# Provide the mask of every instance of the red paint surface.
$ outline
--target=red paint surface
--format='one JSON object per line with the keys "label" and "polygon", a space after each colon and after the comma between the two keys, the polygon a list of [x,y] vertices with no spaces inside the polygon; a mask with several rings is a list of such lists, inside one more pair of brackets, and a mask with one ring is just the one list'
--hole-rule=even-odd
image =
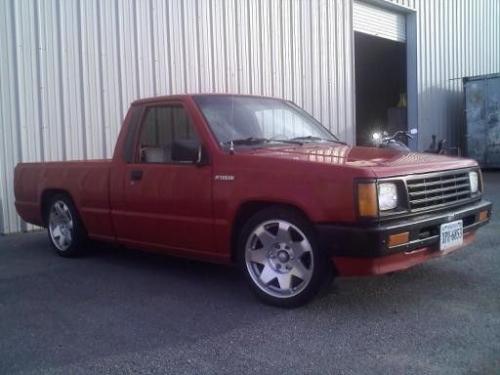
{"label": "red paint surface", "polygon": [[[247,202],[283,203],[297,207],[314,223],[330,222],[351,223],[356,221],[354,202],[354,179],[362,177],[372,178],[403,175],[476,166],[474,161],[437,155],[412,153],[402,154],[391,150],[331,144],[312,144],[237,151],[232,155],[219,147],[191,96],[155,98],[137,101],[132,105],[142,107],[154,104],[174,102],[183,104],[191,117],[200,138],[209,155],[210,165],[128,164],[122,158],[122,150],[129,127],[130,113],[124,121],[113,158],[109,160],[38,163],[21,163],[15,169],[15,194],[18,213],[27,222],[43,226],[41,203],[44,192],[53,189],[65,191],[73,198],[90,237],[160,252],[223,262],[230,261],[232,225],[239,208]],[[134,182],[130,180],[130,171],[138,169],[143,170],[143,180]],[[234,181],[215,180],[216,175],[233,175]]]}
{"label": "red paint surface", "polygon": [[433,258],[444,256],[461,248],[471,243],[475,238],[475,233],[468,233],[464,235],[464,241],[462,246],[457,247],[443,251],[439,251],[435,248],[425,247],[418,249],[408,253],[404,252],[378,258],[363,258],[333,257],[332,259],[336,267],[339,272],[339,276],[357,276],[378,275],[403,270],[425,262]]}

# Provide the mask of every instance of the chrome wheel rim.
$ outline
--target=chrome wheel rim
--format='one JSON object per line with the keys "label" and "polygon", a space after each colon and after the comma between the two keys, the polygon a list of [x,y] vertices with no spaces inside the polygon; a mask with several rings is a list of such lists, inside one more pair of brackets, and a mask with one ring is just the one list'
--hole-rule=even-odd
{"label": "chrome wheel rim", "polygon": [[63,201],[59,200],[54,203],[51,208],[49,214],[49,232],[53,243],[58,250],[65,251],[71,246],[73,235],[73,219],[68,206]]}
{"label": "chrome wheel rim", "polygon": [[314,265],[312,248],[308,239],[298,227],[284,220],[270,220],[261,224],[254,229],[247,240],[245,248],[245,258],[247,270],[255,284],[266,293],[276,298],[289,298],[297,295],[303,291],[311,281]]}

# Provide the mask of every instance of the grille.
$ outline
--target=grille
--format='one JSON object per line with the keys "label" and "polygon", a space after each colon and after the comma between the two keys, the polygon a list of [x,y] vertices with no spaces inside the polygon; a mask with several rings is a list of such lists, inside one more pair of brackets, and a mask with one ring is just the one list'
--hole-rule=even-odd
{"label": "grille", "polygon": [[410,209],[414,211],[424,210],[459,203],[463,201],[467,201],[471,196],[469,177],[468,172],[462,173],[433,174],[426,177],[414,178],[407,180],[407,184]]}

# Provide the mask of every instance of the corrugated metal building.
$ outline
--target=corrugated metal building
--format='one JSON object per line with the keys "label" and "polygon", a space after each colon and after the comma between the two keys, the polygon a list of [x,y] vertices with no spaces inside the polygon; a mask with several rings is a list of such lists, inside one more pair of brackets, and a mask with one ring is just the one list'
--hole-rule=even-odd
{"label": "corrugated metal building", "polygon": [[2,0],[0,4],[0,158],[0,232],[7,233],[28,228],[17,217],[13,202],[13,168],[19,161],[62,160],[110,157],[121,122],[129,102],[137,98],[162,94],[193,92],[231,92],[269,95],[291,99],[311,113],[347,142],[355,142],[355,108],[354,33],[358,15],[367,16],[365,6],[387,13],[387,25],[374,23],[374,33],[383,32],[388,27],[402,27],[407,47],[408,122],[410,127],[419,127],[420,150],[431,134],[447,137],[452,144],[458,142],[463,121],[462,77],[500,72],[500,2],[496,0],[393,0],[371,0],[354,4],[352,0],[80,0]]}

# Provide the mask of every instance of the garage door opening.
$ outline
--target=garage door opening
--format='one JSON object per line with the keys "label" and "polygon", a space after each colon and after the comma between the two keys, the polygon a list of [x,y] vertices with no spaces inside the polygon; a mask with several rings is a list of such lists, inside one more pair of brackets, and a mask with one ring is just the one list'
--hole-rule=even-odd
{"label": "garage door opening", "polygon": [[407,130],[406,81],[406,43],[395,41],[366,34],[359,32],[355,32],[355,71],[356,93],[356,137],[358,145],[372,145],[371,135],[376,131],[386,131],[391,134],[398,130]]}
{"label": "garage door opening", "polygon": [[355,49],[356,118],[356,137],[358,145],[371,145],[373,132],[385,131],[392,133],[398,130],[408,130],[407,95],[407,21],[406,14],[398,12],[393,9],[381,7],[368,2],[355,0],[353,4],[353,21]]}

